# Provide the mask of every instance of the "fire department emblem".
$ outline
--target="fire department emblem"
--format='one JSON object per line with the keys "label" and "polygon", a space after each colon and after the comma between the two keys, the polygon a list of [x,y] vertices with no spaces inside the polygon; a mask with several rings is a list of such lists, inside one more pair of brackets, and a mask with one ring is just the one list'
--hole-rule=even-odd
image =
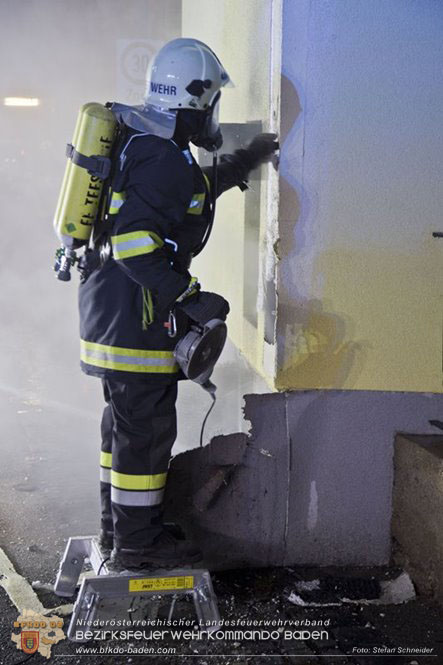
{"label": "fire department emblem", "polygon": [[29,609],[24,609],[14,623],[14,629],[19,629],[21,632],[12,632],[11,639],[15,644],[17,649],[22,651],[26,654],[32,655],[38,651],[44,658],[49,659],[51,656],[51,648],[66,637],[63,631],[63,619],[54,615],[48,616]]}
{"label": "fire department emblem", "polygon": [[38,649],[39,645],[39,631],[22,631],[21,636],[21,648],[24,653],[31,654],[35,653]]}

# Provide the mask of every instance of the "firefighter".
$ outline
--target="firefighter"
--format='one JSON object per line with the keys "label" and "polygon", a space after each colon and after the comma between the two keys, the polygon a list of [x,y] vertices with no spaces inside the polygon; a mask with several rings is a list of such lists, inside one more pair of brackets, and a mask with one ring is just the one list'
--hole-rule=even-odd
{"label": "firefighter", "polygon": [[[101,546],[112,550],[111,561],[115,567],[137,569],[158,565],[171,567],[192,564],[201,558],[199,550],[162,522],[162,504],[172,447],[176,437],[176,414],[177,382],[184,377],[175,361],[173,351],[178,339],[188,331],[190,322],[205,323],[214,317],[225,321],[230,307],[222,296],[204,291],[189,271],[191,259],[201,246],[210,222],[215,197],[235,185],[245,190],[249,171],[269,159],[278,146],[275,134],[258,135],[247,148],[222,157],[217,167],[216,191],[211,191],[211,170],[200,169],[189,150],[189,142],[213,152],[221,146],[222,138],[217,117],[221,90],[231,79],[209,46],[195,39],[176,39],[165,45],[157,54],[148,73],[146,97],[143,107],[114,106],[113,110],[127,129],[117,157],[117,167],[113,177],[108,229],[99,239],[102,256],[109,256],[81,283],[79,296],[81,347],[81,366],[85,373],[102,378],[105,406],[101,427]],[[171,311],[176,323],[176,330],[171,330]]]}

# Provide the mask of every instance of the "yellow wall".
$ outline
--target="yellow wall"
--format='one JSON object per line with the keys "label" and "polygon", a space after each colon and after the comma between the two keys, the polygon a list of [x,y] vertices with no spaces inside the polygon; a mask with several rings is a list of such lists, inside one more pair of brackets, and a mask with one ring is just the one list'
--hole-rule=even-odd
{"label": "yellow wall", "polygon": [[[280,21],[280,2],[257,0],[238,2],[234,0],[183,0],[182,17],[182,34],[186,37],[195,37],[207,43],[219,56],[236,87],[222,91],[221,123],[244,123],[262,120],[264,131],[271,131],[278,126],[280,67],[281,47],[272,48],[272,35],[281,36],[281,29],[275,25]],[[264,342],[264,308],[262,280],[267,271],[273,275],[272,231],[276,232],[277,210],[271,195],[277,188],[277,174],[267,165],[261,170],[260,209],[256,222],[260,229],[260,241],[255,249],[260,261],[260,273],[256,306],[259,312],[257,328],[244,317],[243,305],[245,258],[245,195],[237,188],[226,193],[219,199],[215,227],[209,243],[202,255],[192,265],[193,274],[198,275],[206,289],[221,292],[231,302],[231,313],[228,320],[230,337],[257,371],[272,383],[275,367],[275,346]]]}
{"label": "yellow wall", "polygon": [[285,3],[283,25],[282,137],[283,143],[280,186],[278,356],[277,388],[337,388],[442,392],[442,334],[443,240],[432,239],[432,231],[443,230],[441,175],[443,171],[443,142],[441,128],[443,113],[442,49],[443,7],[440,3],[362,2],[347,0],[337,3],[300,0]]}
{"label": "yellow wall", "polygon": [[[237,190],[225,194],[220,201],[214,233],[208,247],[192,268],[206,287],[223,293],[232,303],[229,325],[231,339],[273,389],[331,388],[442,392],[442,314],[443,240],[432,239],[432,231],[443,230],[441,176],[443,164],[443,94],[441,42],[443,27],[443,5],[434,3],[343,0],[336,4],[317,0],[234,1],[183,0],[183,35],[203,39],[218,53],[237,87],[223,92],[221,122],[244,123],[261,120],[265,131],[278,127],[282,145],[279,179],[271,167],[262,168],[260,185],[259,240],[256,250],[260,260],[257,298],[258,326],[251,325],[243,308],[248,255],[245,231],[246,197]],[[265,297],[265,281],[278,298],[275,331],[270,329],[272,303]]]}

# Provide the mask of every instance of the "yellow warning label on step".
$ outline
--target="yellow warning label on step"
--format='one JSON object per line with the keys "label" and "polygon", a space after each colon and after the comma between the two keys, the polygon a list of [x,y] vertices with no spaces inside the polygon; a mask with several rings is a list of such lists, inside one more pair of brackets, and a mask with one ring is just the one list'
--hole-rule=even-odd
{"label": "yellow warning label on step", "polygon": [[194,588],[194,576],[182,576],[178,577],[169,577],[147,578],[129,579],[129,592],[158,591],[176,591],[190,589]]}

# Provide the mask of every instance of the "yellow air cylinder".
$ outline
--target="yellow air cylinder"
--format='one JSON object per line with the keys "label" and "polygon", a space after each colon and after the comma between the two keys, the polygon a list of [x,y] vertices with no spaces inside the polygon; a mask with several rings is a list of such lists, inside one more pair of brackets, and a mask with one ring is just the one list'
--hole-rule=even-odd
{"label": "yellow air cylinder", "polygon": [[[103,187],[103,181],[99,176],[90,174],[87,170],[68,159],[54,217],[54,228],[63,245],[68,248],[76,248],[88,242],[97,216],[98,208]],[[113,113],[102,104],[91,102],[82,106],[78,115],[72,143],[76,151],[88,157],[93,156],[110,157],[116,131],[117,123]]]}

